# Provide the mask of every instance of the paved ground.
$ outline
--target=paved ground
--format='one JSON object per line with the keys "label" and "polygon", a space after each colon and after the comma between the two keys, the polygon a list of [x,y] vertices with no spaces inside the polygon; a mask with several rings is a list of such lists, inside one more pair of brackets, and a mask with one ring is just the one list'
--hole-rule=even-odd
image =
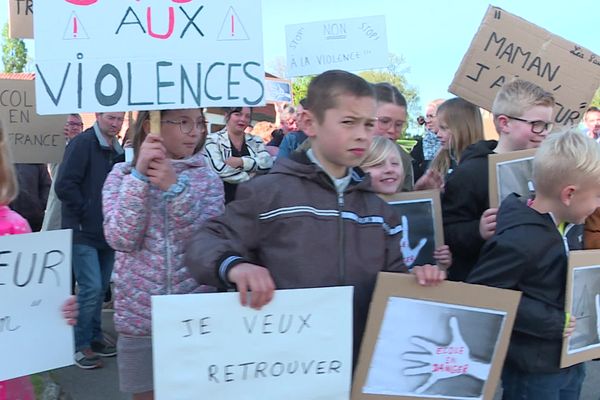
{"label": "paved ground", "polygon": [[[104,359],[104,368],[96,370],[83,370],[75,366],[68,367],[52,371],[51,375],[56,382],[60,384],[63,390],[70,395],[72,400],[130,400],[130,397],[121,393],[118,388],[118,375],[116,361],[116,357]],[[587,376],[584,383],[583,392],[580,400],[600,400],[600,361],[595,361],[587,363]],[[103,314],[103,325],[109,333],[114,334],[112,319],[112,312],[106,311]],[[499,399],[498,395],[495,399]]]}

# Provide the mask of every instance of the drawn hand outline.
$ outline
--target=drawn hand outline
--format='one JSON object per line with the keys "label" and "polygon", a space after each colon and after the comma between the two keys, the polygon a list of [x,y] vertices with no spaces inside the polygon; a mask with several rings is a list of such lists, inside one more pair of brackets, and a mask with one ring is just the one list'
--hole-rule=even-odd
{"label": "drawn hand outline", "polygon": [[421,250],[427,242],[428,238],[422,238],[419,242],[416,247],[412,248],[410,246],[409,237],[409,227],[408,220],[406,216],[401,216],[402,226],[402,230],[400,242],[400,247],[404,262],[406,266],[410,268],[415,262]]}
{"label": "drawn hand outline", "polygon": [[404,369],[403,374],[406,376],[412,376],[425,374],[429,374],[428,379],[422,385],[415,389],[415,393],[420,394],[424,392],[440,380],[456,377],[462,375],[469,375],[483,381],[487,379],[491,365],[479,362],[472,359],[470,355],[470,351],[461,334],[457,318],[453,316],[449,321],[449,325],[451,332],[451,340],[449,344],[445,345],[438,344],[430,340],[416,336],[411,337],[411,342],[415,345],[427,351],[425,352],[404,352],[402,358],[406,361],[420,363],[420,365]]}

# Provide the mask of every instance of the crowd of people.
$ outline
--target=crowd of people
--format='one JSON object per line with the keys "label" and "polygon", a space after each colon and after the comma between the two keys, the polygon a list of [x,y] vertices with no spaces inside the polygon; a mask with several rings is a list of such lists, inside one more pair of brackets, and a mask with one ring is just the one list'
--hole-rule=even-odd
{"label": "crowd of people", "polygon": [[[33,230],[73,229],[72,261],[78,308],[71,299],[62,310],[69,322],[75,323],[75,364],[84,369],[102,368],[102,357],[118,356],[119,386],[136,400],[153,399],[151,300],[152,295],[199,293],[236,289],[242,305],[258,309],[273,300],[276,289],[354,285],[354,358],[356,362],[377,275],[381,270],[413,274],[419,285],[435,287],[446,279],[517,290],[523,293],[502,375],[504,399],[578,399],[585,373],[583,364],[559,368],[562,337],[572,334],[577,320],[564,311],[568,250],[594,247],[593,234],[600,235],[600,223],[593,222],[600,200],[600,110],[592,106],[585,115],[586,133],[573,129],[553,132],[552,112],[555,101],[552,95],[533,83],[517,79],[505,84],[498,92],[492,110],[498,140],[485,140],[480,109],[462,98],[431,101],[425,109],[425,133],[410,153],[396,142],[407,128],[407,101],[397,87],[387,83],[372,84],[346,71],[328,71],[312,79],[306,97],[296,106],[281,106],[270,142],[248,132],[253,116],[251,107],[227,108],[224,129],[210,134],[202,108],[160,111],[160,129],[154,132],[149,111],[140,111],[128,132],[135,157],[126,163],[122,144],[117,139],[126,115],[118,112],[97,112],[95,123],[84,131],[80,115],[70,115],[64,128],[68,142],[62,163],[47,169],[45,165],[11,165],[5,136],[0,136],[0,235],[23,233]],[[435,265],[411,265],[404,262],[401,218],[379,195],[434,188],[441,191],[445,244],[434,249]],[[488,155],[539,147],[534,162],[535,198],[508,197],[499,208],[489,208]],[[114,320],[118,335],[116,346],[102,336],[101,310],[114,282]],[[0,384],[3,391],[27,389],[22,378]],[[583,240],[585,220],[590,239]]]}

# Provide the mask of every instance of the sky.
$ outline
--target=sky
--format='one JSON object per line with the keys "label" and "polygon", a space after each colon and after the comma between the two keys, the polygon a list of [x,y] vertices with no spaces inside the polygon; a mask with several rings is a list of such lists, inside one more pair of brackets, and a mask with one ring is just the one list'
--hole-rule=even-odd
{"label": "sky", "polygon": [[[278,60],[284,60],[286,55],[285,26],[290,24],[378,15],[386,15],[388,51],[405,57],[406,76],[410,85],[418,90],[423,108],[429,100],[441,97],[447,98],[452,96],[447,89],[482,20],[489,3],[482,0],[298,0],[262,0],[264,52],[265,70],[272,71]],[[571,0],[567,1],[545,0],[497,0],[492,4],[542,27],[551,32],[600,54],[600,3],[596,0]],[[4,24],[7,18],[8,0],[0,0],[6,4],[0,7],[0,24]]]}

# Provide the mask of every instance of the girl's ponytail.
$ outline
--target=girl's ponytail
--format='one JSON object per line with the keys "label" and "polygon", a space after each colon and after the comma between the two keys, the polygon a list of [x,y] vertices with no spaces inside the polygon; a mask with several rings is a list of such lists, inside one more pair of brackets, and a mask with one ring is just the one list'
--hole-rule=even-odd
{"label": "girl's ponytail", "polygon": [[9,148],[8,142],[1,125],[0,126],[0,205],[8,205],[18,194],[18,184],[14,167],[12,163],[12,159]]}

